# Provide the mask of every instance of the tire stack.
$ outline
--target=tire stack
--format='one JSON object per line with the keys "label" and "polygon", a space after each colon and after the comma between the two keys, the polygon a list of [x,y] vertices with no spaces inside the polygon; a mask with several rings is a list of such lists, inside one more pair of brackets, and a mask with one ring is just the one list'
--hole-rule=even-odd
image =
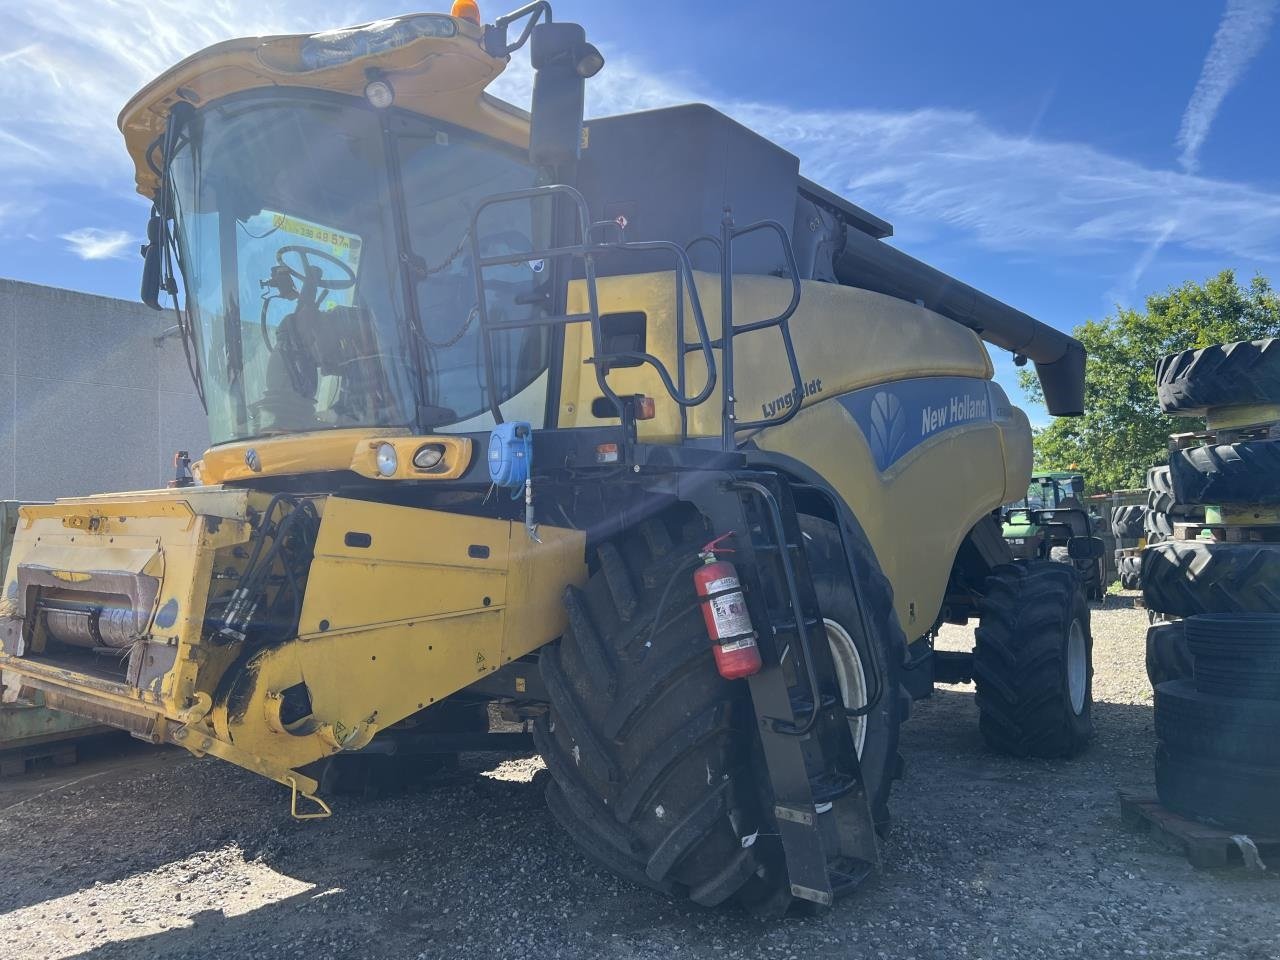
{"label": "tire stack", "polygon": [[[1111,515],[1112,532],[1118,542],[1129,540],[1141,541],[1145,533],[1145,520],[1147,508],[1139,504],[1115,506]],[[1123,547],[1115,550],[1116,569],[1122,588],[1129,590],[1140,590],[1140,571],[1141,547]]]}
{"label": "tire stack", "polygon": [[1205,417],[1205,432],[1172,436],[1168,466],[1153,468],[1148,475],[1149,500],[1144,526],[1148,544],[1141,556],[1142,591],[1149,612],[1167,621],[1153,623],[1147,635],[1147,668],[1155,691],[1156,785],[1161,804],[1174,812],[1236,831],[1280,836],[1280,339],[1238,342],[1175,354],[1160,360],[1156,372],[1160,403],[1165,414]]}
{"label": "tire stack", "polygon": [[1205,514],[1203,505],[1180,503],[1174,493],[1169,465],[1152,467],[1147,474],[1147,508],[1143,516],[1144,534],[1148,546],[1174,539],[1176,523],[1201,523],[1204,519]]}
{"label": "tire stack", "polygon": [[1157,626],[1163,629],[1185,629],[1186,646],[1193,664],[1193,679],[1174,679],[1159,684],[1155,690],[1155,726],[1158,742],[1155,764],[1156,791],[1164,807],[1188,817],[1256,836],[1280,837],[1280,614],[1209,614]]}

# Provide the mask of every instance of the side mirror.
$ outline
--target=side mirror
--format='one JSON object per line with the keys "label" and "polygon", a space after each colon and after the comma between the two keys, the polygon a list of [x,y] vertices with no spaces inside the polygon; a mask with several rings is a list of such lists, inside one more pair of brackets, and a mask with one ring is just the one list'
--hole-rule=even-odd
{"label": "side mirror", "polygon": [[557,166],[575,161],[579,158],[584,108],[585,80],[599,72],[605,60],[594,46],[587,42],[582,25],[563,22],[540,22],[533,27],[530,38],[530,59],[535,72],[532,99],[529,151],[531,162],[539,166]]}
{"label": "side mirror", "polygon": [[147,242],[141,250],[144,261],[141,283],[140,298],[144,304],[156,310],[164,309],[159,298],[163,288],[162,273],[162,256],[161,229],[162,223],[160,215],[153,213],[148,222],[147,231]]}
{"label": "side mirror", "polygon": [[1069,557],[1074,560],[1095,560],[1102,557],[1105,549],[1102,538],[1078,536],[1070,538],[1067,543]]}

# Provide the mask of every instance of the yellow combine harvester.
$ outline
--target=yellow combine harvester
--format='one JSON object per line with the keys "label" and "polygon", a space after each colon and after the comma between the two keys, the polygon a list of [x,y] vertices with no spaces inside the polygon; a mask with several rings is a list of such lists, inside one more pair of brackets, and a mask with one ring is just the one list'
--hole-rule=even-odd
{"label": "yellow combine harvester", "polygon": [[[417,765],[487,743],[489,707],[530,725],[549,770],[548,805],[589,856],[635,881],[698,901],[776,912],[798,899],[824,905],[875,870],[903,720],[936,679],[976,678],[982,730],[993,747],[1020,755],[1072,755],[1090,736],[1089,610],[1071,564],[1011,560],[997,509],[1026,491],[1032,461],[1028,421],[995,383],[982,339],[1036,363],[1051,414],[1082,411],[1084,352],[1076,341],[882,243],[890,225],[800,176],[797,158],[710,108],[694,105],[582,122],[584,82],[604,65],[579,25],[554,21],[544,1],[483,27],[471,1],[449,15],[417,14],[327,33],[225,41],[181,62],[136,95],[119,119],[143,195],[154,200],[141,295],[155,308],[171,293],[214,443],[169,489],[63,500],[22,510],[0,607],[0,666],[8,698],[41,694],[50,705],[248,768],[289,787],[297,816],[325,815],[327,795],[359,764]],[[527,41],[535,74],[531,115],[495,100],[484,90]],[[979,618],[973,654],[934,653],[937,627]],[[1072,556],[1097,556],[1098,542],[1077,537]]]}

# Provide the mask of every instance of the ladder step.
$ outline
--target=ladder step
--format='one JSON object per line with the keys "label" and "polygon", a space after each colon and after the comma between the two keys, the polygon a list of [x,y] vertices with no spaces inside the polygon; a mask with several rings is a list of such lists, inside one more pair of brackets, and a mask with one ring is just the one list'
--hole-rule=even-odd
{"label": "ladder step", "polygon": [[859,780],[851,777],[840,779],[821,776],[811,779],[811,792],[815,805],[834,801],[854,791],[860,784]]}
{"label": "ladder step", "polygon": [[[795,620],[792,616],[787,618],[769,622],[775,634],[783,632],[792,631],[795,626]],[[803,624],[806,629],[810,629],[819,626],[821,622],[817,617],[804,617]]]}
{"label": "ladder step", "polygon": [[[757,552],[766,553],[777,553],[779,549],[777,544],[771,543],[758,543],[752,542],[752,549]],[[788,550],[795,552],[803,549],[803,544],[787,543],[786,546]]]}
{"label": "ladder step", "polygon": [[839,897],[852,891],[868,879],[875,871],[875,866],[863,860],[855,860],[846,865],[843,870],[828,868],[829,882],[831,886],[833,897]]}

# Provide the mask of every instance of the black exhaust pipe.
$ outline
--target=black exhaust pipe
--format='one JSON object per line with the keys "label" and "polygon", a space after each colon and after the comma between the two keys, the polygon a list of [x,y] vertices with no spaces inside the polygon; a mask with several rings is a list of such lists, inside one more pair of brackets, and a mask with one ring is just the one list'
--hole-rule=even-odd
{"label": "black exhaust pipe", "polygon": [[1078,340],[858,230],[846,229],[843,247],[834,259],[834,272],[840,283],[916,302],[975,331],[984,341],[1034,361],[1048,412],[1054,416],[1080,416],[1084,410],[1085,350]]}

